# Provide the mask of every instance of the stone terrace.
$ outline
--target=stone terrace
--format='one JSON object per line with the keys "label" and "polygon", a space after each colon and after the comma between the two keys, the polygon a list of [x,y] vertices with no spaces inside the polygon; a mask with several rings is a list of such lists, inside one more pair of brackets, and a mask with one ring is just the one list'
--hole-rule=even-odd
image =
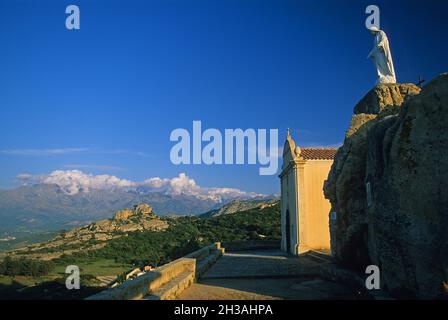
{"label": "stone terrace", "polygon": [[249,251],[230,253],[225,253],[199,280],[184,291],[178,296],[178,300],[216,300],[227,299],[231,300],[246,299],[256,300],[273,299],[355,299],[356,295],[351,289],[342,285],[322,279],[320,275],[320,264],[307,256],[301,256],[297,257],[287,256],[279,250],[265,250],[261,251]]}

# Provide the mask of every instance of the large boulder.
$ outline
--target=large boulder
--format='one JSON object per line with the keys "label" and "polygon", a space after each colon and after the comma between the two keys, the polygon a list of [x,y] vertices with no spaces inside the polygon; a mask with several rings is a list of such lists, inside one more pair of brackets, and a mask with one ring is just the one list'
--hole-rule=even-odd
{"label": "large boulder", "polygon": [[367,211],[369,230],[369,252],[372,262],[381,268],[382,278],[388,289],[398,295],[425,298],[435,298],[444,294],[444,285],[448,280],[448,184],[448,74],[442,74],[433,80],[423,88],[420,94],[412,97],[405,103],[398,117],[378,123],[369,133],[369,141],[373,142],[369,149],[367,179],[370,179],[372,202]]}
{"label": "large boulder", "polygon": [[396,297],[438,298],[447,295],[448,277],[448,191],[448,74],[441,74],[421,90],[413,84],[394,84],[380,85],[371,90],[355,107],[352,122],[343,145],[338,152],[324,188],[325,196],[330,200],[337,219],[330,222],[332,252],[339,262],[363,271],[369,263],[380,267],[382,289],[387,289]]}
{"label": "large boulder", "polygon": [[[354,114],[379,114],[385,109],[397,107],[401,106],[406,97],[420,93],[420,88],[413,84],[407,84],[381,84],[376,86],[361,99],[354,108]],[[394,110],[395,113],[400,110]]]}
{"label": "large boulder", "polygon": [[397,113],[408,94],[413,95],[419,91],[418,87],[412,84],[380,84],[370,91],[355,107],[355,113],[352,117],[351,124],[346,134],[344,143],[338,151],[324,187],[325,196],[332,203],[332,211],[336,213],[336,220],[331,222],[330,228],[331,234],[331,246],[333,254],[337,260],[346,265],[356,268],[366,267],[370,260],[367,248],[367,227],[365,182],[368,147],[367,137],[370,130],[377,122],[391,114]]}
{"label": "large boulder", "polygon": [[114,220],[127,220],[132,216],[134,215],[134,211],[129,209],[118,210],[114,215]]}
{"label": "large boulder", "polygon": [[134,205],[132,209],[124,209],[116,212],[114,216],[114,220],[120,220],[124,221],[129,219],[130,217],[135,216],[148,216],[155,217],[153,210],[151,206],[147,204],[140,204],[138,205]]}
{"label": "large boulder", "polygon": [[151,206],[147,204],[138,204],[140,205],[135,205],[133,209],[134,213],[134,214],[139,215],[153,215],[153,210]]}
{"label": "large boulder", "polygon": [[364,181],[367,147],[366,141],[368,129],[372,126],[375,115],[362,114],[353,116],[350,128],[347,133],[344,144],[337,152],[324,189],[325,194],[332,204],[332,209],[336,214],[336,220],[330,228],[332,232],[331,238],[331,248],[334,255],[339,261],[350,266],[357,267],[364,264],[368,261],[367,257],[365,234],[366,236],[365,205],[365,196]]}

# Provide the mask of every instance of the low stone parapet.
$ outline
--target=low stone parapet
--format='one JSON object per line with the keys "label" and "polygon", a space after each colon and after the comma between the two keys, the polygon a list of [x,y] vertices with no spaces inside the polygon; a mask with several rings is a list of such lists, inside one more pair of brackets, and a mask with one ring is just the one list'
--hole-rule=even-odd
{"label": "low stone parapet", "polygon": [[189,274],[193,276],[192,279],[194,278],[196,263],[195,259],[180,258],[144,274],[134,279],[126,281],[122,284],[114,288],[108,289],[92,296],[87,298],[87,300],[140,300],[157,292],[159,288],[171,281],[181,274]]}
{"label": "low stone parapet", "polygon": [[185,256],[187,258],[191,258],[196,259],[196,278],[198,278],[204,274],[224,253],[225,249],[222,247],[220,242],[216,242],[216,243],[200,249]]}
{"label": "low stone parapet", "polygon": [[182,258],[175,260],[131,280],[126,281],[117,287],[105,290],[99,293],[87,298],[87,300],[161,300],[175,299],[181,292],[187,288],[210,267],[214,264],[219,257],[223,254],[224,250],[219,242],[193,252]]}

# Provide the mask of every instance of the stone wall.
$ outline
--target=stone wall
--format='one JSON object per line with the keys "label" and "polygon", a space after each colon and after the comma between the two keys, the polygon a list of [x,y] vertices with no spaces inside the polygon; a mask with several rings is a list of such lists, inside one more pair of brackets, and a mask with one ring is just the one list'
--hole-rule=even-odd
{"label": "stone wall", "polygon": [[126,281],[117,287],[105,290],[97,294],[87,298],[87,300],[168,300],[175,299],[181,292],[187,288],[221,256],[224,251],[219,242],[218,242],[194,252],[182,258],[176,260],[157,268],[131,280]]}
{"label": "stone wall", "polygon": [[185,258],[192,258],[196,260],[196,270],[195,275],[196,279],[202,276],[224,253],[225,249],[222,247],[220,241],[213,244],[205,247],[196,251],[185,256]]}

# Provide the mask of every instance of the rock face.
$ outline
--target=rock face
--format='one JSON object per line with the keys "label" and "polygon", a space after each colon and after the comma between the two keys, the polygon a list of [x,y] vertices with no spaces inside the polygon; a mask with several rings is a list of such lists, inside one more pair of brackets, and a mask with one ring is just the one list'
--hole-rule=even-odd
{"label": "rock face", "polygon": [[125,208],[127,209],[120,210],[116,212],[114,216],[114,220],[125,220],[130,219],[128,218],[134,214],[132,210]]}
{"label": "rock face", "polygon": [[412,84],[381,84],[372,89],[355,107],[350,126],[346,133],[344,144],[338,151],[328,177],[324,190],[326,198],[330,200],[332,207],[332,211],[336,212],[336,221],[330,226],[332,251],[336,258],[352,267],[360,267],[368,265],[369,259],[367,248],[367,227],[365,181],[368,149],[367,137],[370,130],[375,124],[385,117],[384,113],[398,110],[408,94],[417,94],[420,89]]}
{"label": "rock face", "polygon": [[333,254],[341,263],[364,271],[367,265],[374,264],[380,267],[383,288],[400,297],[434,298],[446,294],[444,284],[448,279],[448,203],[448,80],[448,74],[441,74],[421,90],[413,84],[380,85],[371,90],[355,107],[351,125],[343,145],[338,152],[324,189],[325,195],[332,203],[332,211],[336,212],[336,220],[330,223]]}
{"label": "rock face", "polygon": [[354,114],[376,114],[383,113],[390,108],[397,110],[395,107],[401,106],[407,96],[417,94],[420,92],[420,88],[412,84],[382,84],[377,86],[367,93],[361,101],[354,107]]}
{"label": "rock face", "polygon": [[153,214],[153,210],[151,206],[147,204],[142,204],[134,206],[134,211],[136,215],[151,215]]}
{"label": "rock face", "polygon": [[132,216],[138,216],[147,215],[149,216],[153,214],[153,211],[151,206],[147,204],[138,204],[140,205],[136,205],[131,209],[124,209],[116,212],[114,216],[115,221],[116,220],[127,220]]}

